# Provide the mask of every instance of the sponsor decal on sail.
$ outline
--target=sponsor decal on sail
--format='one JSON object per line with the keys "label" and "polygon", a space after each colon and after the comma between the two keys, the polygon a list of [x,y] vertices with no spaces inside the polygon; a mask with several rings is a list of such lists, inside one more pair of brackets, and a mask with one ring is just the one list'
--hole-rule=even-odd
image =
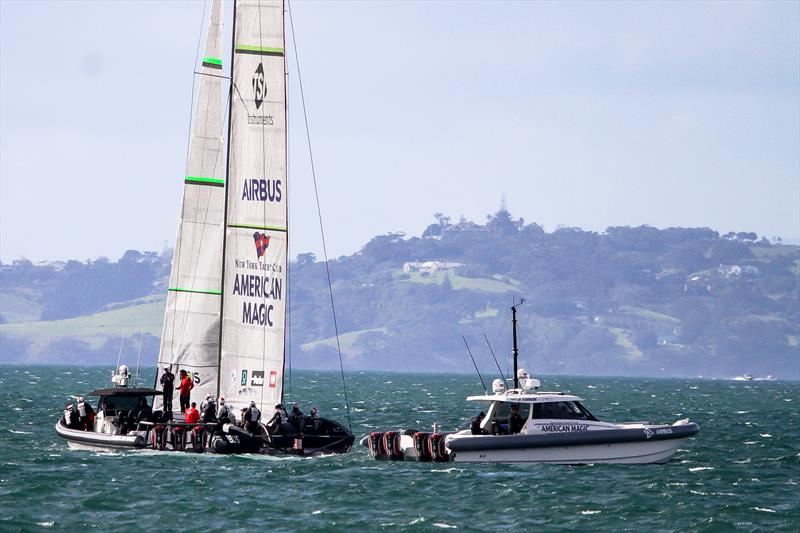
{"label": "sponsor decal on sail", "polygon": [[253,235],[258,258],[261,258],[264,254],[269,245],[270,237],[263,233],[255,232]]}
{"label": "sponsor decal on sail", "polygon": [[[267,87],[263,65],[260,61],[252,78],[253,100],[257,112],[260,109],[267,94]],[[255,125],[266,125],[270,126],[274,125],[274,119],[272,115],[260,115],[248,113],[248,124]]]}
{"label": "sponsor decal on sail", "polygon": [[264,381],[264,371],[257,371],[253,370],[251,377],[251,386],[259,387],[263,387]]}
{"label": "sponsor decal on sail", "polygon": [[269,387],[272,388],[276,388],[277,386],[277,371],[270,371],[269,378]]}
{"label": "sponsor decal on sail", "polygon": [[241,385],[243,386],[247,385],[247,381],[248,371],[246,370],[242,370],[241,375]]}
{"label": "sponsor decal on sail", "polygon": [[244,179],[241,200],[267,202],[280,202],[282,198],[281,179]]}

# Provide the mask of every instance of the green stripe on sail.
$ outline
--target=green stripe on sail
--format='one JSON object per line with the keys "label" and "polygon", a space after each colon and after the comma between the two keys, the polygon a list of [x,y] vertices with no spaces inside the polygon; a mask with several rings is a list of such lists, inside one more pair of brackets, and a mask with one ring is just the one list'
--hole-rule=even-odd
{"label": "green stripe on sail", "polygon": [[271,226],[248,225],[246,224],[228,224],[228,227],[233,228],[245,229],[268,230],[282,232],[287,232],[286,228]]}
{"label": "green stripe on sail", "polygon": [[266,47],[247,45],[235,45],[235,51],[239,53],[243,53],[263,55],[282,56],[284,55],[284,48],[278,48]]}
{"label": "green stripe on sail", "polygon": [[224,185],[224,180],[217,178],[202,177],[190,176],[185,176],[185,183],[204,183],[218,185]]}
{"label": "green stripe on sail", "polygon": [[204,57],[202,60],[203,63],[206,64],[205,63],[222,66],[222,61],[220,58],[212,57]]}
{"label": "green stripe on sail", "polygon": [[197,289],[175,288],[168,288],[168,291],[176,292],[195,293],[202,294],[217,295],[221,295],[223,291],[217,290],[203,290]]}

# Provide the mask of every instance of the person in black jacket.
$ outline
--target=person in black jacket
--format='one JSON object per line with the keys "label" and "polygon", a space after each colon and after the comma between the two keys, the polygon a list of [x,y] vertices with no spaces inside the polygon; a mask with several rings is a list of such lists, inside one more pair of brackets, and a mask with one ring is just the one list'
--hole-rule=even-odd
{"label": "person in black jacket", "polygon": [[508,421],[508,430],[509,434],[516,434],[520,432],[526,421],[520,416],[519,411],[519,406],[515,404],[511,406],[510,415]]}
{"label": "person in black jacket", "polygon": [[485,412],[480,412],[477,416],[472,419],[470,428],[473,435],[479,435],[483,434],[483,429],[482,431],[481,425],[485,416]]}
{"label": "person in black jacket", "polygon": [[162,385],[163,393],[163,413],[172,412],[172,401],[173,397],[175,376],[171,371],[170,365],[164,368],[163,373],[160,379],[160,384]]}

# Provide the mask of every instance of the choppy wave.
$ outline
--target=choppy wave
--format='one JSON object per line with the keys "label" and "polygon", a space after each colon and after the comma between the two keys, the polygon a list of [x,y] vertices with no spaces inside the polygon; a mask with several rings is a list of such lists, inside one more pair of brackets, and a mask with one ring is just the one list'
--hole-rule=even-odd
{"label": "choppy wave", "polygon": [[[579,392],[598,419],[668,422],[687,417],[701,424],[701,434],[684,444],[673,462],[662,466],[597,465],[580,467],[534,464],[442,465],[376,462],[359,446],[347,455],[311,459],[246,456],[231,457],[147,451],[118,453],[71,451],[54,433],[53,426],[68,397],[106,385],[108,369],[39,367],[3,373],[0,417],[6,431],[0,432],[0,531],[41,529],[78,530],[101,526],[103,530],[141,530],[144,511],[149,528],[186,530],[187,516],[194,527],[211,530],[336,531],[397,529],[403,531],[474,530],[618,530],[621,522],[629,530],[791,531],[800,529],[800,452],[800,414],[785,402],[797,397],[797,383],[759,382],[743,387],[720,381],[557,377],[541,377],[544,388]],[[483,407],[462,400],[479,389],[473,377],[363,373],[348,376],[351,403],[360,407],[351,413],[357,440],[371,430],[439,426],[447,431],[463,424]],[[292,388],[301,407],[315,405],[325,415],[347,422],[337,373],[294,371]],[[35,375],[37,396],[31,394]]]}

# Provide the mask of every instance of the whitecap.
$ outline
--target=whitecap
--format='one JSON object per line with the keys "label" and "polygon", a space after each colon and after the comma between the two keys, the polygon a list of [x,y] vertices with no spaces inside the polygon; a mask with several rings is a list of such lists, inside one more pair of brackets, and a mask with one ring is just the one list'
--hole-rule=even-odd
{"label": "whitecap", "polygon": [[47,521],[43,522],[36,522],[36,525],[47,528],[54,527],[54,521]]}
{"label": "whitecap", "polygon": [[712,467],[703,466],[701,467],[697,467],[689,468],[689,472],[695,472],[707,470],[714,470],[714,468]]}
{"label": "whitecap", "polygon": [[736,411],[736,414],[748,414],[749,412],[750,411],[746,411],[740,410],[741,411]]}
{"label": "whitecap", "polygon": [[315,510],[311,513],[313,515],[317,515],[322,513],[322,510]]}
{"label": "whitecap", "polygon": [[458,526],[446,524],[447,523],[439,523],[435,522],[431,524],[435,527],[446,529],[453,529],[458,528]]}
{"label": "whitecap", "polygon": [[587,385],[587,388],[591,389],[595,389],[598,387],[591,385]]}
{"label": "whitecap", "polygon": [[746,441],[742,444],[749,445],[754,445],[758,443],[755,441]]}
{"label": "whitecap", "polygon": [[767,438],[771,438],[772,436],[771,434],[765,433],[764,434],[760,434],[761,437]]}
{"label": "whitecap", "polygon": [[424,517],[420,516],[419,517],[411,521],[408,525],[414,525],[416,524],[425,522],[425,521]]}
{"label": "whitecap", "polygon": [[582,515],[592,515],[597,514],[603,512],[600,510],[584,510],[579,512]]}
{"label": "whitecap", "polygon": [[30,432],[13,430],[7,430],[11,433],[16,434],[28,435],[33,434]]}
{"label": "whitecap", "polygon": [[774,513],[778,512],[774,510],[773,509],[767,508],[754,507],[750,509],[752,509],[757,511],[773,513]]}

